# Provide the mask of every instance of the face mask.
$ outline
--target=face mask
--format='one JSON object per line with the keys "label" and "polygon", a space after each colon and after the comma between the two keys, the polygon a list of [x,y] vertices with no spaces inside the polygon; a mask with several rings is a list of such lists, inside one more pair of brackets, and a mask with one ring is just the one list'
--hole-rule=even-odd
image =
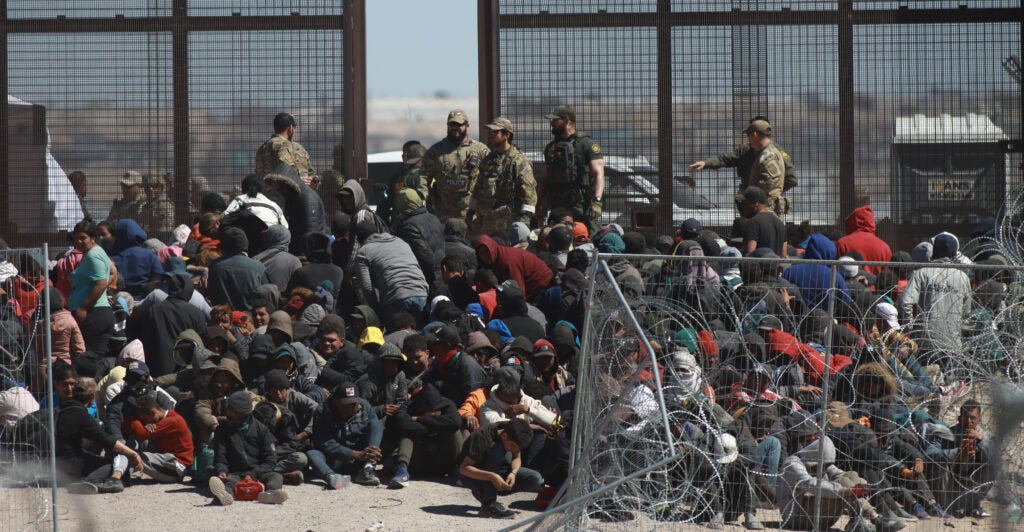
{"label": "face mask", "polygon": [[102,237],[97,239],[97,242],[103,250],[108,252],[111,251],[114,245],[114,237]]}

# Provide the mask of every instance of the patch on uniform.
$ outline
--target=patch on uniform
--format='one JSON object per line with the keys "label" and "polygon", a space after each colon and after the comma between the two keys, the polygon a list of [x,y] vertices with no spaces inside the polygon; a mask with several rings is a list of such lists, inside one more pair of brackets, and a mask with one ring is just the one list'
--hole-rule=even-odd
{"label": "patch on uniform", "polygon": [[592,144],[592,149],[593,153],[598,154],[601,152],[599,145],[595,144],[593,146]]}

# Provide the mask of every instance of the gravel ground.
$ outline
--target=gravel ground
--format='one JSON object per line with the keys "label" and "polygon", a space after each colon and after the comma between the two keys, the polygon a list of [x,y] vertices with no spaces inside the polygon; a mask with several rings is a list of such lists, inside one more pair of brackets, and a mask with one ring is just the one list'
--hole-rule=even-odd
{"label": "gravel ground", "polygon": [[[256,531],[362,531],[381,521],[381,531],[488,531],[515,524],[517,520],[495,520],[477,517],[478,506],[466,489],[455,487],[443,481],[414,480],[407,489],[393,490],[353,485],[341,491],[328,491],[321,482],[288,487],[289,499],[282,507],[242,501],[226,507],[215,504],[205,490],[189,485],[162,485],[141,481],[121,494],[83,496],[59,491],[58,522],[61,531],[214,531],[233,530]],[[37,508],[48,506],[49,489],[0,488],[0,530],[49,530],[49,520],[36,521]],[[997,529],[995,518],[947,520],[932,519],[908,525],[905,532],[991,530]],[[634,521],[626,523],[592,523],[593,530],[707,530],[701,526]],[[537,513],[532,494],[514,494],[501,499],[524,519]],[[770,529],[778,527],[779,512],[761,510],[759,516]],[[726,526],[725,530],[735,532],[745,530],[738,524]],[[1008,525],[1007,530],[1022,530],[1022,525]]]}

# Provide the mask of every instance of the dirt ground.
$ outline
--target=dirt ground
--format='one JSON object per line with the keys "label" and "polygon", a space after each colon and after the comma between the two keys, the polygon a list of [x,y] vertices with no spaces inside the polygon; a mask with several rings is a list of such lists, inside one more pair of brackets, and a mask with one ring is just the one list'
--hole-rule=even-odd
{"label": "dirt ground", "polygon": [[[58,524],[61,531],[221,531],[228,530],[261,531],[410,531],[433,530],[450,532],[499,530],[537,513],[532,494],[515,494],[503,497],[502,501],[520,513],[515,520],[496,520],[477,517],[478,506],[466,489],[455,487],[442,480],[415,480],[404,490],[390,490],[384,487],[372,488],[354,485],[340,491],[330,491],[316,481],[296,487],[287,487],[290,499],[280,507],[252,502],[237,502],[228,508],[216,504],[204,489],[188,485],[161,485],[142,481],[119,495],[71,495],[61,488],[58,493]],[[49,515],[38,519],[37,511],[48,507],[49,489],[0,488],[0,531],[50,530]],[[943,520],[933,518],[908,525],[905,532],[997,530],[996,518]],[[591,523],[589,528],[595,530],[707,530],[701,526],[632,521],[627,523]],[[761,510],[758,515],[770,529],[778,527],[779,512]],[[740,524],[726,526],[726,531],[737,532],[745,530]],[[1007,525],[1006,530],[1022,530],[1022,525]],[[382,523],[379,528],[371,528],[378,522]]]}

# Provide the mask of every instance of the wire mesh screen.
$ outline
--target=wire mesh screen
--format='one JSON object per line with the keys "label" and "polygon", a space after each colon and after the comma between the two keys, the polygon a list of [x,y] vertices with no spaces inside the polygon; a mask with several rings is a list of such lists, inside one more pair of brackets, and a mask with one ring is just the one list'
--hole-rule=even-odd
{"label": "wire mesh screen", "polygon": [[38,530],[51,528],[56,518],[54,514],[55,502],[50,463],[50,437],[53,430],[47,411],[39,411],[39,402],[53,387],[47,369],[47,360],[50,323],[46,295],[46,256],[41,249],[6,250],[0,257],[0,288],[4,294],[0,296],[0,417],[0,511],[4,516],[4,528],[12,530]]}
{"label": "wire mesh screen", "polygon": [[[1019,454],[1021,409],[1020,281],[1024,268],[1012,265],[912,264],[888,271],[910,283],[868,282],[863,263],[706,258],[683,243],[683,253],[672,257],[600,255],[581,350],[572,429],[574,462],[560,504],[527,523],[538,529],[681,529],[686,526],[760,523],[771,529],[856,529],[857,522],[879,529],[938,530],[979,525],[1018,527],[1024,518],[1024,478]],[[985,242],[1017,265],[1019,246],[1015,236]],[[965,253],[980,244],[968,242]]]}
{"label": "wire mesh screen", "polygon": [[[96,2],[7,2],[7,174],[2,178],[8,192],[4,213],[8,240],[37,242],[72,226],[87,213],[98,221],[108,218],[114,201],[127,193],[142,206],[138,212],[168,212],[168,216],[131,216],[153,235],[164,239],[177,223],[193,224],[201,192],[212,191],[230,197],[238,191],[241,180],[254,169],[254,153],[273,133],[272,120],[282,110],[294,115],[298,126],[295,138],[310,154],[314,169],[330,170],[334,146],[344,141],[342,3],[296,0],[291,2],[243,1],[189,2],[185,0],[139,0]],[[151,177],[145,187],[121,187],[128,171]],[[334,189],[324,190],[330,215]]]}
{"label": "wire mesh screen", "polygon": [[[556,103],[576,104],[581,127],[601,142],[609,167],[617,156],[633,158],[619,177],[609,172],[605,220],[665,230],[692,216],[712,227],[729,227],[736,214],[732,196],[749,175],[749,165],[730,157],[749,144],[744,130],[755,116],[768,117],[773,141],[791,158],[798,184],[782,195],[790,201],[786,222],[809,220],[815,227],[838,226],[853,207],[870,202],[878,218],[880,235],[894,242],[912,236],[920,224],[950,223],[965,228],[999,212],[1011,188],[1021,181],[1021,157],[1004,143],[1021,137],[1020,2],[1001,0],[983,2],[909,1],[740,0],[580,2],[508,1],[499,2],[500,113],[527,120],[528,133],[519,137],[520,148],[537,153],[548,139],[540,112]],[[702,170],[689,167],[699,160],[707,163]]]}

